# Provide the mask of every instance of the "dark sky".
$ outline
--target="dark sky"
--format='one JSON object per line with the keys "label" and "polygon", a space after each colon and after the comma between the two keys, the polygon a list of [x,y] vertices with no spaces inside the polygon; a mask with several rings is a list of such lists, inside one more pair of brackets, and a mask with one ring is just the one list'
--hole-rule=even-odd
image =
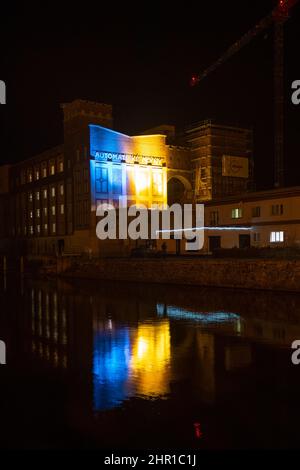
{"label": "dark sky", "polygon": [[[39,11],[28,3],[22,9],[2,15],[0,21],[0,79],[7,81],[7,106],[0,106],[1,142],[1,160],[5,162],[22,160],[63,141],[60,103],[80,98],[109,103],[114,107],[115,129],[131,134],[161,123],[173,123],[180,129],[185,125],[207,118],[215,118],[221,122],[236,123],[253,127],[255,135],[255,172],[258,188],[273,185],[273,39],[272,30],[267,31],[206,79],[198,88],[189,88],[191,73],[202,71],[243,34],[275,6],[277,0],[231,0],[198,2],[141,2],[136,5],[126,1],[122,9],[116,2],[96,3],[84,2],[69,4],[69,8],[61,8],[66,2],[41,4]],[[285,71],[286,109],[286,175],[288,185],[300,184],[300,108],[291,104],[291,82],[300,78],[300,4],[293,9],[291,17],[285,27],[286,66]]]}

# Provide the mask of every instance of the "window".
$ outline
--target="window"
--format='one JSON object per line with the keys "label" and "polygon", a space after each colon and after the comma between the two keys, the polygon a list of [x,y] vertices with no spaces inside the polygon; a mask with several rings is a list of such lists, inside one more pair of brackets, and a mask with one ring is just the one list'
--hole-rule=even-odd
{"label": "window", "polygon": [[43,195],[44,199],[47,199],[47,189],[44,189],[43,191]]}
{"label": "window", "polygon": [[261,239],[260,237],[260,233],[254,233],[253,235],[253,239],[255,243],[259,243]]}
{"label": "window", "polygon": [[59,172],[63,172],[64,170],[64,164],[61,160],[59,163]]}
{"label": "window", "polygon": [[44,179],[45,178],[47,177],[47,169],[45,166],[42,171],[42,175]]}
{"label": "window", "polygon": [[107,168],[102,167],[98,167],[97,169],[96,167],[96,192],[99,193],[107,193],[108,191],[108,172]]}
{"label": "window", "polygon": [[60,186],[60,195],[63,196],[64,194],[64,186],[62,183]]}
{"label": "window", "polygon": [[48,212],[47,207],[44,207],[44,215],[47,216]]}
{"label": "window", "polygon": [[284,232],[282,231],[278,232],[271,232],[270,238],[270,242],[273,243],[283,243],[284,241]]}
{"label": "window", "polygon": [[30,235],[33,235],[33,226],[31,226],[30,225],[29,230]]}
{"label": "window", "polygon": [[40,178],[40,173],[38,169],[37,169],[35,174],[36,180],[39,180]]}
{"label": "window", "polygon": [[61,204],[60,208],[60,212],[62,216],[64,213],[64,204]]}
{"label": "window", "polygon": [[39,201],[40,199],[40,192],[36,192],[36,200]]}
{"label": "window", "polygon": [[55,197],[55,187],[52,187],[51,189],[51,193],[52,197]]}
{"label": "window", "polygon": [[232,219],[238,219],[242,218],[242,209],[240,208],[234,208],[236,209],[232,209]]}
{"label": "window", "polygon": [[37,208],[36,213],[37,218],[40,218],[40,209],[38,209]]}
{"label": "window", "polygon": [[53,176],[55,173],[55,165],[53,164],[51,164],[50,169],[50,174]]}
{"label": "window", "polygon": [[275,216],[276,215],[282,215],[283,213],[283,205],[281,204],[275,204],[277,205],[272,205],[271,210],[271,215]]}
{"label": "window", "polygon": [[51,211],[52,211],[52,215],[55,216],[56,210],[55,206],[52,206]]}
{"label": "window", "polygon": [[52,225],[52,232],[55,233],[56,231],[56,225],[54,222]]}
{"label": "window", "polygon": [[29,215],[32,220],[33,216],[33,211],[30,211],[29,214]]}
{"label": "window", "polygon": [[28,174],[28,182],[31,183],[33,178],[32,177],[32,171],[29,171]]}
{"label": "window", "polygon": [[37,228],[37,233],[40,234],[40,226],[38,223]]}
{"label": "window", "polygon": [[213,226],[218,226],[219,222],[219,215],[218,211],[214,211],[210,212],[210,225]]}
{"label": "window", "polygon": [[252,216],[253,218],[257,218],[261,216],[261,208],[259,207],[253,207],[252,210]]}
{"label": "window", "polygon": [[33,194],[31,193],[29,193],[29,201],[32,202],[33,200]]}
{"label": "window", "polygon": [[47,222],[44,226],[44,229],[46,233],[48,230],[48,225]]}

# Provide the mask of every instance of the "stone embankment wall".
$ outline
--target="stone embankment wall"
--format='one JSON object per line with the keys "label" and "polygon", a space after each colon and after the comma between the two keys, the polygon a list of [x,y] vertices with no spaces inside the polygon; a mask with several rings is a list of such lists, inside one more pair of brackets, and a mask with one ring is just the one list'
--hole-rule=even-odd
{"label": "stone embankment wall", "polygon": [[300,292],[300,260],[246,260],[227,259],[223,260],[209,259],[191,259],[181,258],[159,259],[103,259],[86,263],[62,258],[58,262],[57,273],[68,276],[115,281],[126,281],[156,283],[225,287],[236,288]]}

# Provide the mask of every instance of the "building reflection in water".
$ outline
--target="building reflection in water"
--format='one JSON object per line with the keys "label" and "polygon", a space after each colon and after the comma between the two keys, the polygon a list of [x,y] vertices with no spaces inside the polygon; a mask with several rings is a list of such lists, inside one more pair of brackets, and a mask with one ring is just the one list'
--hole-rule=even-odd
{"label": "building reflection in water", "polygon": [[164,395],[169,392],[169,373],[171,354],[170,325],[168,319],[160,322],[140,324],[134,334],[133,344],[130,365],[131,372],[136,383],[137,391],[138,394],[155,397]]}
{"label": "building reflection in water", "polygon": [[31,332],[32,336],[31,347],[31,351],[41,359],[44,359],[55,367],[59,367],[66,368],[68,363],[67,350],[67,321],[66,308],[61,305],[58,307],[57,291],[50,292],[40,289],[36,289],[32,288],[30,297],[31,301]]}
{"label": "building reflection in water", "polygon": [[169,390],[169,370],[171,354],[170,335],[170,327],[168,321],[138,324],[138,326],[124,327],[113,327],[113,323],[110,319],[106,326],[102,326],[102,330],[94,331],[94,355],[93,362],[94,396],[94,405],[96,410],[112,408],[119,405],[127,398],[131,396],[155,397],[167,394]]}
{"label": "building reflection in water", "polygon": [[169,306],[157,303],[157,312],[158,316],[167,316],[171,318],[178,319],[190,320],[194,322],[198,322],[210,324],[236,322],[240,321],[240,315],[234,313],[228,312],[197,312],[173,306]]}
{"label": "building reflection in water", "polygon": [[128,395],[128,382],[130,359],[130,336],[128,328],[113,328],[110,323],[109,328],[105,328],[101,331],[94,331],[94,345],[93,368],[94,394],[94,408],[97,410],[110,408],[121,404]]}
{"label": "building reflection in water", "polygon": [[78,294],[74,289],[59,289],[41,283],[25,291],[28,301],[29,351],[52,368],[66,370],[79,377],[85,377],[91,407],[96,411],[118,407],[129,397],[158,398],[167,397],[170,393],[170,383],[175,384],[189,380],[191,391],[204,403],[216,401],[225,394],[231,382],[231,372],[241,370],[251,366],[255,360],[254,348],[256,343],[265,343],[274,347],[289,346],[295,337],[299,337],[300,324],[292,318],[288,321],[277,314],[276,322],[273,318],[274,313],[267,310],[259,317],[259,312],[252,315],[245,314],[242,308],[236,310],[242,314],[234,313],[234,307],[222,310],[222,305],[213,305],[211,309],[208,301],[204,299],[194,308],[189,305],[173,305],[162,299],[137,300],[133,297],[119,298],[103,294],[87,295],[83,292]]}

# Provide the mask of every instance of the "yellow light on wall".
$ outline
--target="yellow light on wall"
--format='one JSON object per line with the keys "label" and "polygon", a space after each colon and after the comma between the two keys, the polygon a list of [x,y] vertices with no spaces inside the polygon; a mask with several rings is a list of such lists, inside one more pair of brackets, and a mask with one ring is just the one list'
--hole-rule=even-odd
{"label": "yellow light on wall", "polygon": [[147,324],[139,325],[137,331],[136,338],[133,343],[132,354],[130,365],[133,376],[136,378],[138,393],[149,396],[156,396],[168,393],[169,389],[169,369],[171,356],[170,337],[170,332],[169,321],[156,324]]}
{"label": "yellow light on wall", "polygon": [[148,196],[150,187],[149,176],[148,169],[144,167],[140,167],[139,165],[135,165],[135,183],[136,191],[138,196]]}

